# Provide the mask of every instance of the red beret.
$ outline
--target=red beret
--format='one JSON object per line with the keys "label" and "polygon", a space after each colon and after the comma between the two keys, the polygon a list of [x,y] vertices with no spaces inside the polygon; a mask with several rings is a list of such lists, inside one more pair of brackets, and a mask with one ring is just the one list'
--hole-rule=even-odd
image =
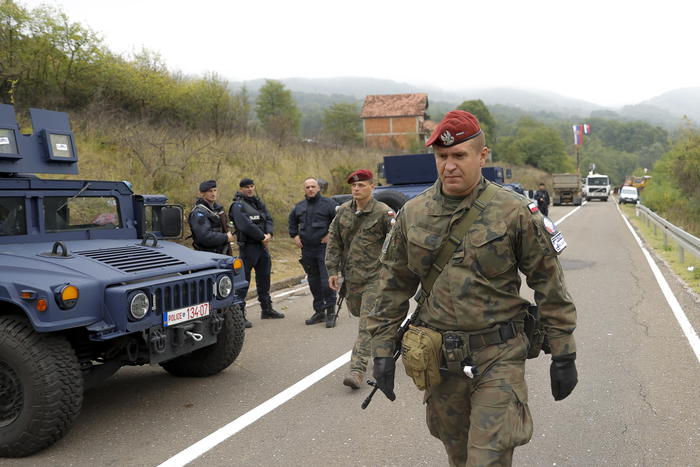
{"label": "red beret", "polygon": [[370,170],[364,169],[359,169],[349,175],[347,179],[347,183],[350,184],[360,181],[364,181],[373,179],[373,174]]}
{"label": "red beret", "polygon": [[481,132],[480,125],[475,116],[468,112],[460,110],[455,110],[447,113],[443,119],[437,126],[425,144],[426,147],[433,145],[447,147],[455,145],[471,139],[482,133]]}

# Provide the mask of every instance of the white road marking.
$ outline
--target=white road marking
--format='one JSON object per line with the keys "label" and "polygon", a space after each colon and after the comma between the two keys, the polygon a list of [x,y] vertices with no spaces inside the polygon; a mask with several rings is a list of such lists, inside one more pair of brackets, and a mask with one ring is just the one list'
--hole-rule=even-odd
{"label": "white road marking", "polygon": [[[296,289],[291,290],[272,296],[272,298],[279,298],[288,295],[293,294],[299,291],[307,289],[309,287],[307,284],[306,286],[300,287]],[[246,307],[249,307],[253,305],[258,303],[257,300],[252,300],[248,302],[246,302]]]}
{"label": "white road marking", "polygon": [[283,391],[209,435],[165,461],[158,467],[170,467],[186,465],[273,410],[307,389],[334,371],[350,361],[351,350],[342,355]]}
{"label": "white road marking", "polygon": [[641,240],[627,219],[618,206],[616,206],[625,223],[642,251],[659,285],[664,296],[680,326],[689,342],[699,362],[700,360],[700,339],[684,312],[666,280],[649,252],[644,246]]}
{"label": "white road marking", "polygon": [[584,201],[581,205],[577,207],[568,213],[563,217],[555,222],[555,223],[557,226],[566,219],[573,214],[578,210],[584,205],[588,202]]}

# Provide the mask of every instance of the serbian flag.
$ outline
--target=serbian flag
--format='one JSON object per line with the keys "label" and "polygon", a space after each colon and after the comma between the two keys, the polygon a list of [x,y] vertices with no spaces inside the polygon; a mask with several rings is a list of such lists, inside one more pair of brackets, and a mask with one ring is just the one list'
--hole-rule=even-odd
{"label": "serbian flag", "polygon": [[577,147],[578,146],[582,145],[583,135],[583,125],[574,125],[572,126],[574,137],[574,143]]}
{"label": "serbian flag", "polygon": [[583,134],[585,135],[589,135],[590,133],[590,125],[584,123],[583,126]]}

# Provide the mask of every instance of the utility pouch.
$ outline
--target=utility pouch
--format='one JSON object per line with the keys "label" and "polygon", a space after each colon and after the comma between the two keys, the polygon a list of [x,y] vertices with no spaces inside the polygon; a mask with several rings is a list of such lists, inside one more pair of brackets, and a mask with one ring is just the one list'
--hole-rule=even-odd
{"label": "utility pouch", "polygon": [[524,318],[524,331],[529,343],[527,357],[529,359],[537,358],[542,350],[545,337],[544,327],[540,317],[539,309],[537,305],[529,305]]}
{"label": "utility pouch", "polygon": [[411,325],[402,338],[401,347],[401,352],[403,364],[407,375],[412,379],[419,390],[424,390],[431,387],[437,386],[441,381],[440,371],[439,370],[442,353],[442,335],[438,332],[425,327]]}

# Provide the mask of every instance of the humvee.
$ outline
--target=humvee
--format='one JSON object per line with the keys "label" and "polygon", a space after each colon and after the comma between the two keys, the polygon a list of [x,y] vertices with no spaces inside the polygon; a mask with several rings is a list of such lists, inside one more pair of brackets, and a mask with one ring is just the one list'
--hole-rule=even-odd
{"label": "humvee", "polygon": [[54,443],[67,432],[80,413],[84,390],[105,379],[125,365],[159,365],[172,375],[205,377],[215,374],[230,366],[240,353],[244,339],[244,325],[237,291],[246,285],[242,261],[228,255],[196,251],[167,239],[181,238],[184,213],[181,206],[169,205],[164,195],[135,195],[128,182],[38,178],[35,174],[78,174],[78,156],[67,113],[30,108],[33,135],[21,134],[13,105],[0,104],[0,457],[28,456]]}

